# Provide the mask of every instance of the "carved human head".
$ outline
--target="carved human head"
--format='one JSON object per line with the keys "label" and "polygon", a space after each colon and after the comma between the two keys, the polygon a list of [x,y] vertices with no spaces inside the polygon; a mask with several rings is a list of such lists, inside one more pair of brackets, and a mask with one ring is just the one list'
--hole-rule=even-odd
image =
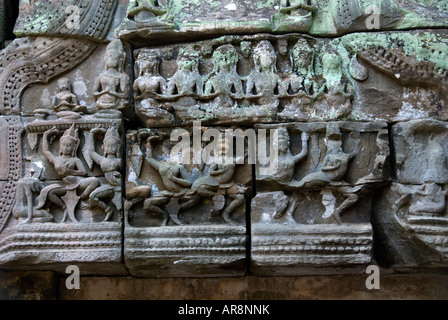
{"label": "carved human head", "polygon": [[275,143],[277,147],[279,152],[280,153],[284,154],[285,153],[289,150],[290,144],[290,139],[288,130],[284,127],[279,127],[277,133],[278,131],[278,137],[277,141],[274,141],[274,145]]}
{"label": "carved human head", "polygon": [[198,69],[200,57],[199,53],[197,51],[187,48],[181,48],[179,52],[177,62],[179,69],[185,71],[193,71]]}
{"label": "carved human head", "polygon": [[327,126],[325,142],[327,147],[327,152],[332,153],[340,152],[342,149],[341,150],[342,144],[342,136],[338,125],[334,123],[331,123],[327,125]]}
{"label": "carved human head", "polygon": [[107,68],[119,68],[120,64],[122,61],[125,53],[124,52],[123,45],[121,41],[117,39],[116,39],[112,41],[111,41],[109,45],[107,46],[104,60]]}
{"label": "carved human head", "polygon": [[259,71],[268,69],[275,70],[276,66],[277,58],[276,52],[275,52],[274,48],[270,42],[266,40],[262,40],[253,50],[254,62],[256,67]]}
{"label": "carved human head", "polygon": [[313,62],[314,52],[305,39],[301,38],[297,42],[293,48],[290,53],[290,61],[293,71],[299,71],[297,70],[308,68]]}
{"label": "carved human head", "polygon": [[67,78],[62,78],[58,80],[57,83],[58,90],[61,92],[66,91],[70,91],[71,87],[71,81]]}
{"label": "carved human head", "polygon": [[104,150],[105,154],[112,155],[114,154],[118,156],[119,149],[121,142],[120,136],[115,126],[111,126],[106,132],[104,140]]}
{"label": "carved human head", "polygon": [[73,124],[69,129],[65,131],[63,135],[60,139],[60,155],[64,155],[75,156],[79,144],[78,131],[79,130],[75,129],[75,125]]}
{"label": "carved human head", "polygon": [[141,50],[137,57],[137,61],[140,69],[140,73],[147,71],[157,72],[160,64],[160,56],[159,52],[151,50]]}
{"label": "carved human head", "polygon": [[322,58],[322,63],[324,70],[333,70],[338,69],[342,66],[342,61],[341,57],[335,50],[331,49],[327,49]]}
{"label": "carved human head", "polygon": [[215,64],[216,65],[221,69],[229,69],[233,67],[235,68],[238,61],[238,54],[236,50],[233,45],[229,44],[227,44],[219,47],[214,51],[213,56],[213,60]]}

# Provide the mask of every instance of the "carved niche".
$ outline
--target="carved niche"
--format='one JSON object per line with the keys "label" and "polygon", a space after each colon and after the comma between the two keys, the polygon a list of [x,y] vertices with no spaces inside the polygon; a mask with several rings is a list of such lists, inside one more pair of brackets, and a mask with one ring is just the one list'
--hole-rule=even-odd
{"label": "carved niche", "polygon": [[260,275],[288,275],[312,273],[338,273],[363,271],[366,264],[371,261],[373,235],[370,220],[373,191],[390,179],[388,161],[389,153],[388,132],[386,123],[326,122],[315,123],[294,123],[277,125],[255,125],[260,137],[260,130],[267,130],[268,144],[272,154],[278,154],[277,165],[274,160],[257,164],[257,194],[252,201],[251,216],[252,228],[251,262],[253,273]]}
{"label": "carved niche", "polygon": [[382,192],[379,200],[374,207],[374,224],[377,230],[378,241],[376,247],[377,257],[378,262],[388,267],[403,268],[417,267],[422,268],[446,267],[448,260],[447,250],[448,242],[448,216],[446,202],[448,178],[448,167],[447,163],[448,149],[447,139],[448,131],[448,126],[445,122],[433,120],[416,120],[396,124],[392,127],[396,180],[393,184]]}
{"label": "carved niche", "polygon": [[[224,128],[202,128],[206,129],[201,140],[201,130],[182,130],[182,138],[184,149],[179,149],[178,138],[170,139],[173,130],[163,129],[140,129],[136,131],[129,131],[127,137],[128,144],[127,153],[128,163],[126,181],[125,222],[125,264],[132,274],[138,276],[183,276],[244,275],[246,253],[246,197],[250,194],[252,177],[251,165],[244,164],[244,159],[237,159],[235,155],[229,153],[229,158],[224,161],[219,154],[221,149],[231,150],[230,142],[224,138],[225,132]],[[220,142],[218,148],[207,149],[206,137],[208,131]],[[194,142],[190,150],[190,139],[199,134],[199,142]],[[201,153],[200,147],[205,147],[205,153]]]}

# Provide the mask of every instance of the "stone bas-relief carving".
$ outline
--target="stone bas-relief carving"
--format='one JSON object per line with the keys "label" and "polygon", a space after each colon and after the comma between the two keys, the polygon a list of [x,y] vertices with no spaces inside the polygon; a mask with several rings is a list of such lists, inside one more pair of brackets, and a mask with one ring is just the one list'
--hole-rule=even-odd
{"label": "stone bas-relief carving", "polygon": [[443,106],[447,104],[444,86],[438,84],[446,82],[447,75],[445,31],[435,32],[412,31],[408,32],[393,32],[362,35],[349,35],[336,39],[316,39],[296,35],[274,36],[264,34],[253,36],[231,36],[188,44],[137,49],[134,53],[136,64],[134,88],[136,115],[149,127],[163,127],[179,125],[190,125],[195,119],[207,124],[245,124],[257,122],[270,123],[278,122],[347,120],[360,121],[397,121],[432,117],[443,120],[447,119]]}
{"label": "stone bas-relief carving", "polygon": [[378,242],[376,249],[379,262],[388,267],[393,266],[397,268],[424,267],[446,267],[448,259],[447,250],[447,214],[446,203],[448,175],[447,156],[447,142],[448,127],[445,122],[430,120],[417,120],[395,124],[392,128],[395,155],[394,155],[397,179],[390,187],[384,190],[374,208],[374,222],[378,232]]}
{"label": "stone bas-relief carving", "polygon": [[[62,264],[70,262],[85,265],[85,273],[123,273],[121,246],[122,215],[121,172],[123,166],[121,157],[122,129],[121,118],[106,119],[82,115],[72,111],[60,111],[55,115],[43,116],[27,123],[23,144],[26,148],[26,163],[27,173],[17,183],[14,205],[8,227],[1,235],[0,255],[3,267],[8,268],[13,265],[23,268],[50,268],[57,271],[63,270]],[[69,106],[64,102],[74,102],[65,85],[63,94],[54,98],[58,106]],[[68,83],[63,78],[62,85]]]}
{"label": "stone bas-relief carving", "polygon": [[[295,36],[277,37],[264,35],[249,37],[232,37],[186,45],[139,49],[135,51],[137,78],[134,83],[134,90],[137,116],[149,127],[161,127],[190,124],[196,119],[208,124],[219,124],[265,122],[274,122],[278,120],[325,120],[340,119],[350,114],[353,95],[353,86],[343,71],[342,59],[336,48],[324,47],[323,43],[317,44],[315,40]],[[323,66],[318,73],[313,66],[315,61],[321,62]]]}
{"label": "stone bas-relief carving", "polygon": [[[128,132],[128,162],[126,184],[125,219],[125,263],[131,274],[139,276],[185,276],[240,275],[244,274],[246,233],[245,218],[246,197],[250,191],[252,175],[250,165],[237,163],[237,157],[226,163],[208,162],[217,154],[213,151],[205,158],[199,157],[200,161],[182,162],[175,161],[179,151],[184,156],[190,157],[190,151],[184,149],[180,151],[176,149],[177,142],[170,142],[171,130],[161,129],[141,129]],[[214,131],[218,140],[224,142],[224,130],[209,128]]]}
{"label": "stone bas-relief carving", "polygon": [[366,34],[348,35],[341,38],[342,43],[347,50],[356,55],[351,58],[349,70],[355,80],[354,87],[353,113],[358,119],[373,120],[381,120],[390,122],[405,121],[419,119],[433,118],[445,121],[448,119],[445,109],[446,103],[446,84],[448,77],[446,29],[438,31],[421,31]]}
{"label": "stone bas-relief carving", "polygon": [[252,269],[255,274],[264,275],[272,274],[281,275],[320,273],[362,272],[365,264],[371,261],[372,239],[373,235],[370,219],[373,191],[383,185],[389,178],[389,148],[387,124],[381,123],[329,122],[327,123],[297,123],[277,125],[256,125],[256,129],[278,129],[278,170],[268,171],[260,162],[257,166],[257,194],[252,203],[251,215],[252,227]]}
{"label": "stone bas-relief carving", "polygon": [[292,0],[272,0],[255,2],[250,0],[232,1],[199,0],[193,1],[171,0],[136,0],[129,2],[127,16],[115,32],[116,37],[133,43],[138,46],[143,45],[149,41],[154,42],[178,42],[208,37],[232,34],[252,34],[262,32],[276,33],[287,32],[307,33],[311,35],[322,36],[339,36],[348,33],[382,30],[404,30],[420,28],[445,27],[448,13],[445,1],[404,1],[390,0],[373,3],[357,0],[324,0],[320,1]]}
{"label": "stone bas-relief carving", "polygon": [[74,68],[88,57],[97,46],[97,45],[89,41],[81,39],[60,39],[40,37],[38,38],[25,38],[16,39],[4,50],[0,54],[0,65],[2,68],[2,72],[0,76],[0,89],[2,93],[0,96],[0,112],[3,114],[13,114],[18,115],[21,111],[21,99],[23,91],[31,84],[46,83],[65,72]]}
{"label": "stone bas-relief carving", "polygon": [[55,78],[47,83],[34,84],[26,88],[17,100],[20,105],[19,109],[23,117],[33,117],[41,119],[55,115],[60,118],[76,120],[81,116],[95,115],[104,118],[113,118],[120,117],[122,113],[125,118],[132,117],[133,113],[132,102],[130,73],[131,65],[128,60],[129,55],[127,45],[116,39],[109,44],[100,45],[91,53],[89,57],[75,68],[61,75],[55,75]]}

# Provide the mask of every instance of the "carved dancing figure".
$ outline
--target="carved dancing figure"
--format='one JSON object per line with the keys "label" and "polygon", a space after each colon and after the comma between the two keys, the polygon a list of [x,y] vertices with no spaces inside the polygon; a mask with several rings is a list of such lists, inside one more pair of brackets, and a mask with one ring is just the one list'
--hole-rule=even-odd
{"label": "carved dancing figure", "polygon": [[[90,131],[87,148],[91,157],[100,167],[105,176],[106,180],[108,184],[103,185],[97,188],[90,194],[89,198],[90,208],[96,206],[104,210],[106,214],[104,221],[109,221],[112,216],[113,210],[110,206],[107,205],[100,199],[112,197],[117,210],[121,210],[121,182],[122,182],[120,170],[122,166],[122,161],[120,157],[120,150],[121,140],[118,131],[114,125],[107,130],[100,128],[95,128]],[[104,142],[104,156],[102,156],[95,151],[95,134],[100,132],[105,133]]]}
{"label": "carved dancing figure", "polygon": [[168,217],[166,212],[159,207],[160,206],[168,204],[173,199],[183,199],[186,192],[191,187],[190,176],[184,166],[173,162],[167,161],[166,162],[157,160],[153,157],[152,142],[156,137],[153,136],[148,138],[146,146],[146,159],[151,166],[159,172],[166,190],[161,192],[156,196],[151,198],[145,199],[143,207],[146,212],[163,215],[165,218],[162,225],[166,225],[170,217],[174,223],[181,225],[182,223],[179,219],[178,215],[181,210],[186,209],[192,206],[193,202],[190,200],[182,205],[178,206],[173,210],[168,209]]}
{"label": "carved dancing figure", "polygon": [[[74,213],[74,208],[79,200],[84,200],[88,199],[91,192],[97,188],[100,184],[97,178],[93,177],[84,178],[88,175],[82,161],[76,155],[78,147],[80,142],[78,136],[77,130],[74,124],[66,131],[60,139],[60,151],[57,157],[50,150],[48,141],[49,137],[59,133],[58,129],[54,127],[43,134],[42,150],[44,155],[54,167],[54,168],[65,184],[65,186],[61,186],[58,182],[43,188],[39,197],[39,202],[36,209],[43,209],[48,201],[61,208],[64,212],[62,222],[65,222],[68,215],[73,222],[77,222]],[[79,197],[76,193],[76,190],[80,190],[82,193]],[[69,209],[67,206],[67,201],[73,204]],[[74,195],[69,195],[68,191],[75,191]]]}

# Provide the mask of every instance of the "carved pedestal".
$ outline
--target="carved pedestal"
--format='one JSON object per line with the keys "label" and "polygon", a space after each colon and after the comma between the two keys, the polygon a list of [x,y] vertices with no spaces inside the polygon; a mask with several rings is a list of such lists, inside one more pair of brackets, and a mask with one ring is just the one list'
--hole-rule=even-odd
{"label": "carved pedestal", "polygon": [[[125,263],[132,275],[161,277],[178,276],[230,276],[243,275],[245,270],[246,248],[246,219],[245,214],[246,196],[250,190],[251,178],[251,166],[246,164],[238,165],[233,155],[229,158],[229,162],[213,162],[225,160],[219,154],[224,145],[209,149],[209,154],[204,156],[204,143],[194,130],[190,140],[190,131],[178,128],[174,139],[169,140],[176,131],[167,129],[141,129],[127,133],[128,146],[127,155],[130,163],[127,169],[125,212],[126,219],[125,230]],[[215,142],[224,137],[224,131],[216,128],[208,128],[208,132],[215,135]],[[199,149],[193,148],[199,141]],[[183,137],[180,142],[177,137]]]}
{"label": "carved pedestal", "polygon": [[277,166],[272,166],[272,157],[269,166],[257,164],[257,196],[252,200],[251,217],[252,226],[251,257],[251,264],[253,272],[258,275],[276,274],[281,275],[363,272],[366,264],[371,263],[372,253],[373,232],[370,219],[373,191],[382,185],[389,177],[389,171],[387,163],[389,155],[387,128],[384,123],[328,122],[330,123],[296,123],[277,125],[256,125],[257,131],[271,129],[270,141],[279,148],[270,152],[278,155]]}

